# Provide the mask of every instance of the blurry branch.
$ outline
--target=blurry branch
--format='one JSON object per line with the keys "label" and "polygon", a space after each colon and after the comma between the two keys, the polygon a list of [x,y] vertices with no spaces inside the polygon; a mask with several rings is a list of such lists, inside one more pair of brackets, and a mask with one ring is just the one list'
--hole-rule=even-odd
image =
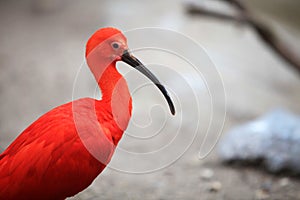
{"label": "blurry branch", "polygon": [[226,2],[232,5],[238,9],[238,10],[246,12],[248,11],[247,7],[241,2],[238,0],[220,0]]}
{"label": "blurry branch", "polygon": [[224,2],[229,3],[239,11],[238,14],[232,15],[223,13],[216,11],[210,10],[201,6],[192,4],[188,4],[186,7],[188,13],[192,15],[196,15],[205,16],[211,17],[226,21],[233,21],[242,24],[248,25],[252,27],[264,43],[274,50],[275,53],[288,63],[300,74],[300,60],[298,56],[292,51],[288,47],[288,45],[278,38],[271,28],[257,19],[254,15],[251,14],[248,9],[243,3],[238,0],[219,0]]}

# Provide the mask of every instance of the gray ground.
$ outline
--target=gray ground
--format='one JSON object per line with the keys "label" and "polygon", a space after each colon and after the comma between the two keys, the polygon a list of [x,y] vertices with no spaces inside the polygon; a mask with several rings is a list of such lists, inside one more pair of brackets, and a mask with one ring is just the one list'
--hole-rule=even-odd
{"label": "gray ground", "polygon": [[[204,47],[219,71],[224,82],[227,99],[227,114],[224,132],[234,126],[257,117],[272,109],[280,107],[300,114],[300,78],[260,42],[256,35],[246,28],[209,19],[190,18],[185,15],[181,3],[176,1],[154,1],[148,4],[143,1],[66,1],[53,1],[41,0],[7,1],[1,0],[0,5],[0,96],[0,145],[4,148],[25,128],[39,116],[56,106],[72,100],[72,90],[77,71],[83,60],[85,42],[91,33],[102,26],[114,26],[124,30],[145,27],[162,27],[178,31],[192,38]],[[173,158],[173,152],[135,162],[121,153],[116,154],[111,166],[102,173],[89,188],[75,197],[77,199],[251,199],[300,199],[299,180],[285,175],[275,176],[251,167],[239,168],[221,165],[214,151],[200,161],[198,155],[205,130],[208,126],[206,122],[200,124],[195,141],[178,161],[167,167],[152,173],[135,174],[121,172],[112,168],[132,171],[163,164],[165,158]],[[269,7],[267,0],[257,11],[266,20],[275,27],[279,35],[285,39],[296,52],[300,52],[299,25],[299,3],[291,0],[285,2],[278,0]],[[193,111],[195,104],[191,103],[190,97],[175,84],[182,106],[189,112],[190,118],[184,118],[180,126],[180,140],[173,149],[186,145],[190,140],[192,129],[196,122]],[[135,107],[133,123],[147,123],[148,118],[143,113],[142,106],[146,99],[150,99],[147,105],[159,101],[161,97],[155,92],[157,96],[142,98],[147,92],[134,96]],[[137,152],[147,151],[151,148],[140,141],[134,141],[126,134],[119,147]],[[95,87],[94,81],[90,75],[85,75],[83,88],[78,95],[93,94]],[[214,115],[217,126],[222,123],[222,110],[223,100],[216,97]],[[214,76],[208,74],[210,92],[222,95],[222,88],[218,87],[219,79],[214,80]],[[211,114],[206,105],[206,93],[200,94],[201,117],[205,120]],[[204,147],[208,149],[214,144],[217,134],[217,127],[216,132],[209,136]],[[169,132],[175,128],[179,118],[175,117],[173,121],[168,119]],[[166,74],[159,74],[160,79],[171,82],[171,77]],[[137,135],[137,127],[131,126],[127,132]],[[178,48],[189,49],[186,43],[176,43]],[[159,142],[154,141],[153,145],[163,143],[170,138],[161,137]],[[144,37],[145,40],[161,39],[158,35]],[[154,109],[154,122],[162,120]],[[151,54],[142,55],[144,61],[151,60]],[[178,68],[172,59],[166,61]],[[200,52],[190,51],[196,57]],[[135,37],[128,42],[134,45]],[[252,3],[253,8],[257,8],[258,4]],[[194,81],[193,89],[198,88]],[[187,70],[182,69],[186,77]],[[186,134],[186,141],[182,134]]]}

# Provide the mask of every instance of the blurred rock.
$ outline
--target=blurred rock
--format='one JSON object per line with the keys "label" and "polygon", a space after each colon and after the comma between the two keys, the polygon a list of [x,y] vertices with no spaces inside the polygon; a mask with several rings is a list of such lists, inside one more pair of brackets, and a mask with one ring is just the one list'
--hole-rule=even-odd
{"label": "blurred rock", "polygon": [[251,162],[261,160],[271,172],[278,172],[284,170],[289,170],[294,173],[300,174],[300,117],[283,110],[276,110],[254,121],[241,126],[234,129],[227,134],[225,136],[220,142],[218,148],[220,158],[224,161],[244,161]]}
{"label": "blurred rock", "polygon": [[201,173],[201,178],[204,180],[210,180],[214,175],[214,171],[208,168],[204,169],[203,169]]}
{"label": "blurred rock", "polygon": [[280,179],[279,183],[280,187],[285,187],[289,185],[290,183],[290,182],[289,178],[285,177],[281,179]]}
{"label": "blurred rock", "polygon": [[221,182],[217,181],[214,181],[213,183],[212,181],[209,187],[209,191],[212,192],[217,192],[221,190],[222,189],[222,185]]}
{"label": "blurred rock", "polygon": [[260,189],[266,192],[266,193],[270,193],[270,192],[272,188],[272,182],[270,181],[266,181],[264,182],[260,185]]}
{"label": "blurred rock", "polygon": [[269,199],[270,195],[267,191],[260,189],[258,190],[256,190],[255,195],[255,199],[258,200],[262,200]]}

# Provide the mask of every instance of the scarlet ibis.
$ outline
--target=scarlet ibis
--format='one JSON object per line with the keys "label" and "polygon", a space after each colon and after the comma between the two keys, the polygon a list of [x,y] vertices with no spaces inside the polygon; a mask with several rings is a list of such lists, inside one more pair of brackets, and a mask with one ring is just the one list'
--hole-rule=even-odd
{"label": "scarlet ibis", "polygon": [[128,50],[126,37],[118,30],[114,28],[101,28],[91,36],[86,45],[86,57],[87,63],[97,82],[102,92],[102,100],[84,98],[70,102],[55,108],[39,118],[21,133],[0,156],[0,199],[11,200],[33,199],[56,200],[64,199],[74,195],[88,187],[107,165],[111,158],[118,143],[127,127],[131,114],[132,107],[130,94],[125,79],[116,69],[116,62],[123,61],[139,71],[146,76],[155,84],[165,97],[172,114],[175,114],[175,109],[172,101],[165,88],[151,72],[136,58]]}

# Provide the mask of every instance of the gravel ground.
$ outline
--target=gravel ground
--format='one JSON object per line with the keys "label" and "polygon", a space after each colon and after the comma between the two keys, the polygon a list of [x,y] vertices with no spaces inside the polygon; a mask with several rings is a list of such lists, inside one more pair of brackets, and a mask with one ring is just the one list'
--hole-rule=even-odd
{"label": "gravel ground", "polygon": [[[191,38],[204,48],[219,72],[224,84],[227,99],[224,132],[241,123],[255,118],[275,108],[283,108],[300,114],[300,78],[292,71],[266,47],[259,40],[249,29],[204,18],[191,18],[185,15],[181,2],[168,0],[164,1],[155,1],[150,4],[140,1],[66,1],[56,1],[40,0],[9,1],[1,0],[0,5],[0,71],[0,145],[4,148],[25,128],[39,116],[56,106],[72,100],[72,93],[76,74],[83,61],[85,41],[97,28],[105,26],[114,26],[124,30],[146,27],[160,27],[175,30]],[[185,116],[181,122],[179,117],[167,118],[166,138],[162,133],[157,140],[139,141],[130,136],[139,134],[136,123],[146,124],[152,121],[142,108],[151,103],[159,103],[162,99],[154,90],[142,91],[134,96],[134,115],[126,136],[122,139],[120,147],[111,164],[94,182],[88,189],[77,195],[74,199],[233,199],[300,199],[300,183],[298,177],[291,177],[287,174],[271,175],[259,167],[247,166],[239,167],[222,165],[213,149],[208,156],[204,156],[215,143],[224,116],[222,95],[223,89],[220,85],[220,80],[200,67],[206,77],[210,91],[214,94],[214,120],[210,134],[204,142],[205,134],[212,111],[208,105],[207,90],[197,90],[200,84],[190,79],[192,89],[198,91],[201,123],[196,131],[194,130],[198,115],[194,113],[196,103],[192,101],[187,91],[181,89],[181,85],[170,75],[154,67],[160,79],[168,83],[178,96],[182,105],[179,115]],[[294,19],[298,16],[294,11],[296,6],[292,4],[289,17],[280,12],[278,16],[286,17],[276,18],[277,7],[283,8],[281,1],[277,0],[273,9],[268,8],[268,13],[264,13],[265,4],[258,13],[274,26],[280,36],[286,39],[296,51],[300,53],[299,27],[294,26],[299,20]],[[138,152],[148,151],[166,143],[172,136],[172,132],[179,130],[178,139],[171,150],[149,158],[131,158],[122,153],[122,149]],[[87,72],[83,72],[80,91],[75,97],[94,95],[95,85],[92,76]],[[166,165],[165,161],[181,153],[185,153],[177,160],[167,167],[150,173],[127,173],[123,171],[140,171]],[[156,63],[161,60],[173,66],[185,77],[193,76],[193,72],[179,67],[179,62],[163,57]],[[129,45],[138,45],[140,41],[162,41],[159,35],[145,35],[145,38],[130,38]],[[170,40],[172,44],[196,57],[201,57],[199,52],[194,50],[187,44]],[[166,119],[160,116],[161,110],[151,109],[153,123]],[[144,62],[149,63],[153,54],[140,54]],[[192,139],[193,133],[197,133],[196,138],[186,151],[180,148],[187,146]],[[149,136],[153,129],[160,125],[156,125],[142,134]],[[128,84],[134,89],[136,81],[131,79]],[[199,159],[199,151],[203,159]],[[254,2],[253,9],[257,6]]]}

